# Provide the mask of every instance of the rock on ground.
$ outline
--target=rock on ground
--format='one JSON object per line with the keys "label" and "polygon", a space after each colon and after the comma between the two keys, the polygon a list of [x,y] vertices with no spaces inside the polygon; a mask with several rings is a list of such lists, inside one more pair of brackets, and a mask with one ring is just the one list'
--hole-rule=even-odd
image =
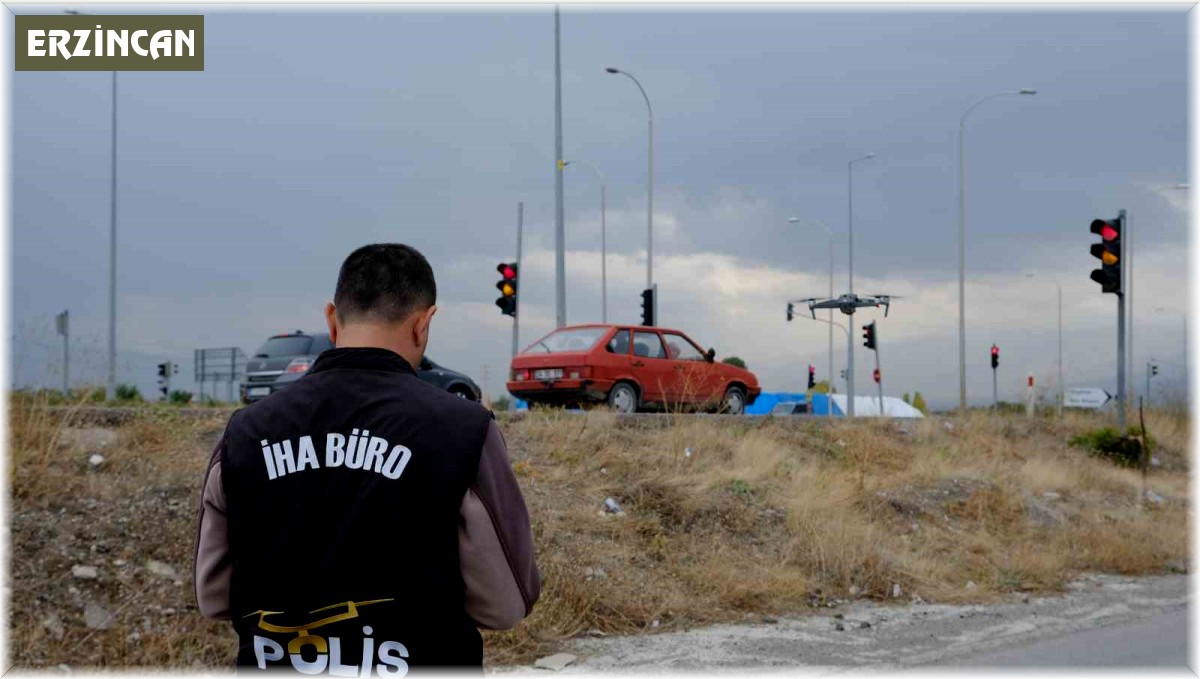
{"label": "rock on ground", "polygon": [[52,612],[42,620],[42,624],[55,640],[61,640],[65,633],[65,628],[60,616],[56,612]]}
{"label": "rock on ground", "polygon": [[89,629],[106,630],[110,628],[114,621],[114,617],[109,611],[95,603],[89,602],[86,606],[84,616],[86,625]]}
{"label": "rock on ground", "polygon": [[148,571],[158,576],[173,580],[177,579],[178,575],[173,567],[162,562],[152,560],[147,562],[146,567]]}
{"label": "rock on ground", "polygon": [[542,658],[537,660],[534,665],[536,668],[547,669],[557,671],[561,670],[575,661],[577,656],[570,654],[561,653]]}
{"label": "rock on ground", "polygon": [[72,567],[72,573],[76,578],[85,579],[96,579],[98,576],[98,572],[95,567],[89,566],[79,565]]}

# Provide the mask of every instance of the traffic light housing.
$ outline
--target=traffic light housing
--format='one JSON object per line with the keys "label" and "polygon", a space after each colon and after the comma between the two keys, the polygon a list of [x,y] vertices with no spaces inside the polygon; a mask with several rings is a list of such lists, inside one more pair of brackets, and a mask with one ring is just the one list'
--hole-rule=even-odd
{"label": "traffic light housing", "polygon": [[1101,261],[1101,268],[1092,271],[1090,278],[1101,285],[1103,293],[1123,294],[1122,279],[1122,261],[1123,249],[1122,242],[1123,220],[1119,218],[1107,220],[1096,219],[1091,222],[1090,232],[1101,237],[1101,242],[1091,244],[1090,253]]}
{"label": "traffic light housing", "polygon": [[518,263],[501,263],[497,265],[497,270],[501,276],[501,280],[496,283],[496,288],[501,291],[501,296],[496,300],[496,304],[501,310],[502,314],[515,317],[517,308],[518,278]]}
{"label": "traffic light housing", "polygon": [[808,371],[808,381],[807,388],[810,390],[815,388],[815,367],[809,364]]}
{"label": "traffic light housing", "polygon": [[787,321],[792,321],[794,316],[794,305],[791,303],[787,303]]}
{"label": "traffic light housing", "polygon": [[992,369],[998,368],[999,362],[999,350],[998,346],[994,345],[991,348],[991,365]]}
{"label": "traffic light housing", "polygon": [[877,346],[876,339],[876,322],[873,321],[869,324],[862,326],[863,330],[864,346],[869,349],[875,350]]}
{"label": "traffic light housing", "polygon": [[653,288],[647,288],[641,292],[642,302],[642,325],[648,327],[654,327],[654,308],[655,304]]}
{"label": "traffic light housing", "polygon": [[158,382],[159,386],[158,388],[164,399],[168,397],[170,374],[171,376],[172,363],[168,361],[157,365]]}
{"label": "traffic light housing", "polygon": [[1158,374],[1158,365],[1156,364],[1151,364],[1151,376],[1157,376]]}

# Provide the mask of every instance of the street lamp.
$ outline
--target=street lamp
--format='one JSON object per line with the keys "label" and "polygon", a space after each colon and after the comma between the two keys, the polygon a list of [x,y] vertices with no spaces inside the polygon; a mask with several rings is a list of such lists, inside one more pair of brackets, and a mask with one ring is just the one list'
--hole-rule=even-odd
{"label": "street lamp", "polygon": [[[613,74],[623,74],[630,78],[638,88],[645,100],[648,112],[648,164],[647,187],[648,197],[647,220],[647,274],[646,289],[652,289],[652,254],[653,210],[653,114],[650,101],[639,81],[632,74],[613,67],[606,67],[606,72]],[[657,299],[655,305],[655,320],[657,324]]]}
{"label": "street lamp", "polygon": [[[1058,281],[1054,281],[1057,288],[1058,344],[1058,357],[1057,364],[1059,393],[1058,396],[1058,416],[1062,416],[1063,409],[1065,398],[1065,387],[1063,379],[1062,336],[1062,292],[1061,285]],[[1035,278],[1036,276],[1031,273],[1026,273],[1025,278]]]}
{"label": "street lamp", "polygon": [[601,210],[602,270],[602,323],[607,323],[607,307],[606,258],[606,183],[603,175],[596,166],[587,161],[577,160],[579,161],[566,161],[562,164],[566,167],[575,162],[580,163],[592,169],[600,180]]}
{"label": "street lamp", "polygon": [[[116,252],[117,184],[117,73],[114,69],[112,83],[112,143],[110,238],[109,316],[108,340],[109,356],[108,374],[106,385],[106,400],[111,401],[115,400],[116,384],[116,269],[117,265]],[[64,10],[65,14],[76,15],[84,14],[76,10]]]}
{"label": "street lamp", "polygon": [[[827,393],[830,398],[832,397],[833,377],[833,310],[829,309],[830,324],[828,330],[828,383],[829,389]],[[833,235],[828,226],[819,220],[812,220],[827,232],[829,240],[829,297],[833,299],[833,271],[834,267],[833,246]],[[794,216],[787,219],[788,223],[797,224],[803,220]],[[832,408],[830,406],[828,415],[832,418]]]}
{"label": "street lamp", "polygon": [[[871,152],[861,157],[848,161],[848,251],[849,265],[848,269],[849,293],[853,295],[853,252],[852,185],[852,168],[854,163],[874,158],[875,154]],[[848,334],[847,346],[848,350],[847,365],[848,416],[853,417],[855,413],[854,364],[854,347],[852,337]]]}
{"label": "street lamp", "polygon": [[965,315],[965,231],[966,227],[965,210],[965,166],[964,143],[966,119],[973,110],[986,101],[1002,96],[1011,95],[1035,95],[1037,90],[1029,89],[1011,90],[990,95],[979,100],[969,107],[960,120],[959,135],[959,167],[960,171],[959,214],[959,352],[960,374],[960,412],[965,414],[967,406],[966,389]]}

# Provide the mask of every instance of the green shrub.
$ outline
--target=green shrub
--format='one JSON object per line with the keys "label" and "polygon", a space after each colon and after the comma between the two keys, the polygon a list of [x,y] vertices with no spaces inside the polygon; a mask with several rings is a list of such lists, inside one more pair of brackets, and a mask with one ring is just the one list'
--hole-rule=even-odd
{"label": "green shrub", "polygon": [[746,364],[744,360],[739,357],[735,356],[730,356],[722,359],[721,363],[732,365],[739,368],[746,369]]}
{"label": "green shrub", "polygon": [[[1068,440],[1069,445],[1087,450],[1097,456],[1124,467],[1135,467],[1139,465],[1142,451],[1140,438],[1141,430],[1137,427],[1130,428],[1128,436],[1122,436],[1119,431],[1111,427],[1107,427],[1075,436]],[[1147,435],[1147,445],[1153,448],[1153,438]]]}
{"label": "green shrub", "polygon": [[115,395],[117,401],[128,402],[141,402],[143,399],[138,389],[135,385],[127,384],[120,384],[116,386]]}
{"label": "green shrub", "polygon": [[726,490],[732,494],[741,497],[748,497],[753,495],[753,489],[751,485],[745,481],[740,479],[733,479],[725,485]]}
{"label": "green shrub", "polygon": [[104,386],[90,385],[72,389],[71,394],[71,400],[75,402],[82,402],[103,403],[106,398],[106,391]]}
{"label": "green shrub", "polygon": [[186,405],[190,403],[193,397],[193,393],[183,390],[170,391],[169,400],[170,403],[176,405]]}
{"label": "green shrub", "polygon": [[928,408],[924,398],[918,391],[913,394],[912,407],[919,411],[924,415],[928,416]]}

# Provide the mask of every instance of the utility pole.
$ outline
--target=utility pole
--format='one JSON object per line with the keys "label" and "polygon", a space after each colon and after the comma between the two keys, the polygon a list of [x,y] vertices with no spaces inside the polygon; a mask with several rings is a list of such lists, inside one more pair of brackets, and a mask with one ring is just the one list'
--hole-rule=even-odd
{"label": "utility pole", "polygon": [[555,9],[555,119],[556,189],[556,327],[561,328],[566,325],[565,278],[565,238],[563,184],[562,100],[561,85],[560,28],[560,9],[556,4]]}
{"label": "utility pole", "polygon": [[489,392],[489,366],[486,364],[482,364],[481,369],[482,379],[483,385],[482,389],[481,400],[486,407],[491,402],[488,396]]}
{"label": "utility pole", "polygon": [[[848,196],[848,280],[849,293],[853,296],[853,209],[852,168],[854,163],[874,158],[875,154],[873,152],[847,162]],[[855,397],[854,348],[852,337],[848,334],[847,383],[848,416],[852,418],[855,414]],[[854,313],[854,307],[851,307],[850,315]]]}
{"label": "utility pole", "polygon": [[56,317],[57,332],[63,337],[63,394],[65,399],[69,397],[69,315],[67,310],[65,310]]}
{"label": "utility pole", "polygon": [[1060,419],[1063,414],[1063,409],[1065,397],[1065,388],[1063,374],[1062,349],[1062,293],[1061,284],[1056,283],[1057,287],[1058,297],[1058,357],[1057,365],[1058,373],[1058,401],[1057,413]]}

